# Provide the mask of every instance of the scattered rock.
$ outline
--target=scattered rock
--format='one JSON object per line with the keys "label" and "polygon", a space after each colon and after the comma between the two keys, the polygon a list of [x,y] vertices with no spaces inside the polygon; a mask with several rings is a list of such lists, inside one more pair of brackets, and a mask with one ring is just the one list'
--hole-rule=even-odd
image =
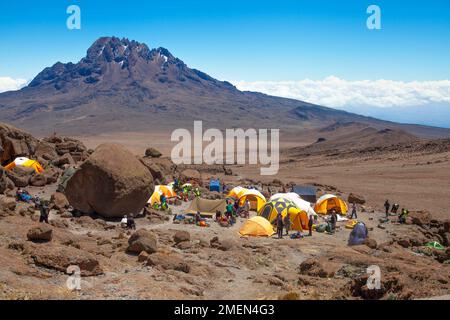
{"label": "scattered rock", "polygon": [[190,241],[190,233],[186,231],[177,231],[174,236],[173,238],[176,244],[186,241]]}
{"label": "scattered rock", "polygon": [[34,174],[30,179],[29,184],[33,186],[40,187],[42,187],[46,185],[47,183],[46,177],[42,174]]}
{"label": "scattered rock", "polygon": [[129,247],[128,245],[127,252],[139,254],[144,251],[150,254],[157,252],[157,238],[153,233],[149,231],[144,229],[140,229],[131,235],[128,241]]}
{"label": "scattered rock", "polygon": [[405,248],[407,248],[411,246],[411,244],[409,240],[410,239],[406,239],[404,238],[402,239],[398,239],[397,242],[399,245]]}
{"label": "scattered rock", "polygon": [[4,195],[0,195],[0,209],[14,211],[16,207],[16,202],[15,198],[6,196]]}
{"label": "scattered rock", "polygon": [[55,192],[51,197],[51,203],[53,203],[53,207],[58,210],[61,210],[69,207],[69,203],[66,197],[63,193],[57,192]]}
{"label": "scattered rock", "polygon": [[340,265],[334,262],[330,261],[326,259],[309,258],[300,264],[299,269],[300,274],[318,277],[324,278],[328,278],[333,277],[336,272],[340,269]]}
{"label": "scattered rock", "polygon": [[12,180],[9,178],[8,177],[4,168],[0,166],[0,194],[4,193],[8,190],[10,190],[14,189],[15,186]]}
{"label": "scattered rock", "polygon": [[147,260],[147,266],[156,266],[161,268],[164,270],[174,270],[186,273],[190,273],[190,267],[184,260],[180,255],[173,253],[156,253],[149,256]]}
{"label": "scattered rock", "polygon": [[27,232],[27,239],[34,242],[45,242],[50,241],[52,240],[52,236],[53,230],[49,226],[45,224],[41,224],[41,225],[33,227]]}
{"label": "scattered rock", "polygon": [[198,183],[200,185],[202,185],[202,178],[200,172],[197,170],[191,169],[187,169],[181,172],[181,177],[182,181],[194,181]]}
{"label": "scattered rock", "polygon": [[147,261],[147,260],[149,256],[149,255],[146,251],[142,251],[139,255],[138,257],[138,261],[140,262],[144,262]]}
{"label": "scattered rock", "polygon": [[429,212],[419,211],[411,211],[409,214],[409,218],[411,219],[412,223],[420,226],[429,225],[431,221],[431,215]]}
{"label": "scattered rock", "polygon": [[154,158],[158,158],[162,156],[161,152],[160,152],[156,149],[152,147],[148,148],[147,148],[145,152],[145,156],[148,157]]}
{"label": "scattered rock", "polygon": [[375,240],[371,238],[366,238],[365,243],[365,245],[372,249],[377,249],[377,244],[376,240]]}
{"label": "scattered rock", "polygon": [[350,193],[348,197],[348,202],[350,203],[354,203],[362,205],[364,205],[366,202],[365,198],[363,196],[352,193]]}

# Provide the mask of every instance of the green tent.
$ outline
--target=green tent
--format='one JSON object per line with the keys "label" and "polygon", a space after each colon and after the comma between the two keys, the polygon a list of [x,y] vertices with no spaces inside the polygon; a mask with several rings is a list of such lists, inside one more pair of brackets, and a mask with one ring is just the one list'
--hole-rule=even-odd
{"label": "green tent", "polygon": [[425,244],[426,247],[433,248],[439,250],[443,250],[446,248],[439,243],[435,241],[431,242],[429,242]]}

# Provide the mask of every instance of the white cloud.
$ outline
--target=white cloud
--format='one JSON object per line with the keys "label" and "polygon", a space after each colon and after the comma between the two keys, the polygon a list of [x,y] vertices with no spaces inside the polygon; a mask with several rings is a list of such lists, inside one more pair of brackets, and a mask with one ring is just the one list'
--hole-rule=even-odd
{"label": "white cloud", "polygon": [[17,90],[25,86],[26,85],[28,81],[24,79],[14,79],[10,77],[0,77],[0,92],[10,91],[13,90]]}
{"label": "white cloud", "polygon": [[277,96],[297,99],[312,103],[330,107],[343,108],[354,106],[387,107],[397,107],[420,106],[432,103],[450,103],[450,80],[434,81],[416,81],[408,82],[385,80],[371,80],[349,81],[334,76],[330,76],[322,80],[311,80],[307,79],[298,81],[257,81],[253,82],[241,81],[231,81],[238,89],[248,91],[255,91]]}

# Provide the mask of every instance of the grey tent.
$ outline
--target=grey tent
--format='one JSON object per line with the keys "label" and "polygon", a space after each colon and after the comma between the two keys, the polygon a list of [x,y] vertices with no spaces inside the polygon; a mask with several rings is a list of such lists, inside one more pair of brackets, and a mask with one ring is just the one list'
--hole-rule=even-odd
{"label": "grey tent", "polygon": [[317,199],[316,194],[317,190],[316,187],[312,186],[304,185],[296,185],[292,187],[292,192],[297,193],[302,199],[311,203],[316,203]]}
{"label": "grey tent", "polygon": [[190,207],[186,210],[186,214],[194,215],[198,212],[200,212],[200,216],[210,218],[215,215],[216,211],[220,211],[221,213],[225,213],[226,208],[226,204],[225,200],[214,200],[204,199],[197,197],[191,202]]}

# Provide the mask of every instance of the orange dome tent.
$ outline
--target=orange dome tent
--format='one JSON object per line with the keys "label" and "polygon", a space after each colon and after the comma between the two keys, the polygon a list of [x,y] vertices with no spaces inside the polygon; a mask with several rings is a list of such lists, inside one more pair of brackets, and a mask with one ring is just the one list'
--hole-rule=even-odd
{"label": "orange dome tent", "polygon": [[239,232],[242,236],[265,236],[269,237],[273,235],[274,231],[272,226],[268,220],[260,216],[254,216],[246,221],[242,226]]}
{"label": "orange dome tent", "polygon": [[254,189],[244,189],[244,190],[240,192],[238,196],[239,206],[243,206],[247,200],[250,202],[250,210],[258,211],[263,207],[266,202],[265,198],[258,190]]}
{"label": "orange dome tent", "polygon": [[4,169],[11,170],[17,166],[27,167],[32,168],[34,169],[36,173],[41,173],[45,170],[43,168],[38,161],[29,159],[30,158],[23,157],[19,157],[14,160],[14,161],[4,167],[6,168]]}
{"label": "orange dome tent", "polygon": [[175,192],[171,186],[161,185],[156,185],[153,193],[148,202],[149,204],[153,206],[155,202],[156,203],[160,203],[160,197],[163,193],[167,199],[176,197],[176,193]]}
{"label": "orange dome tent", "polygon": [[327,215],[332,209],[336,210],[336,213],[343,215],[347,213],[348,211],[348,207],[345,201],[339,197],[335,195],[330,194],[326,194],[326,195],[321,196],[317,201],[315,205],[314,210],[316,213]]}

